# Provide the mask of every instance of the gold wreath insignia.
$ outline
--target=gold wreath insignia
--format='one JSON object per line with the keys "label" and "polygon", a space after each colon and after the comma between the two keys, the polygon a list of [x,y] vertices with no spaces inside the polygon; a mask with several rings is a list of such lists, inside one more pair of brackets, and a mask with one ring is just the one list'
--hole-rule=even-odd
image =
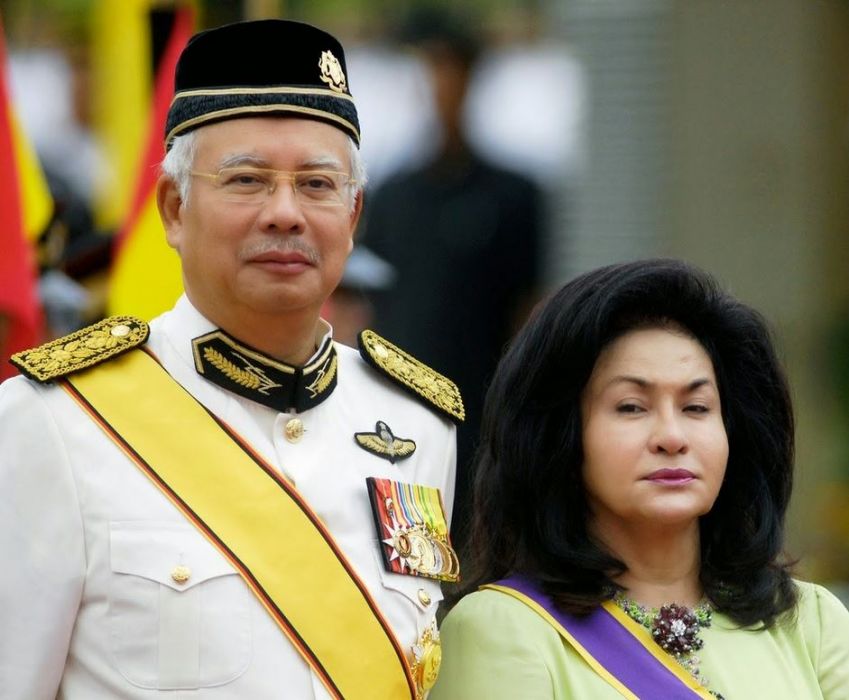
{"label": "gold wreath insignia", "polygon": [[336,374],[337,368],[337,356],[334,354],[324,365],[318,372],[315,380],[306,388],[311,394],[311,398],[315,398],[316,396],[325,392],[330,385]]}
{"label": "gold wreath insignia", "polygon": [[211,365],[236,384],[268,396],[268,391],[282,386],[268,378],[263,370],[253,365],[245,358],[233,351],[233,355],[245,363],[245,369],[241,368],[212,347],[203,347],[204,356]]}

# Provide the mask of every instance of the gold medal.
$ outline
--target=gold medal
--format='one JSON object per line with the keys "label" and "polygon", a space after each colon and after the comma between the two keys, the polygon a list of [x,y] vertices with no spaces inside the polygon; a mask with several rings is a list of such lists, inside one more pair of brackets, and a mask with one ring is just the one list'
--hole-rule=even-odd
{"label": "gold medal", "polygon": [[432,688],[436,682],[441,664],[441,646],[438,642],[430,644],[424,652],[424,656],[418,669],[419,678],[417,679],[422,688],[426,691]]}
{"label": "gold medal", "polygon": [[434,551],[431,545],[429,537],[418,528],[408,532],[408,536],[410,540],[412,551],[408,558],[411,564],[411,568],[425,574],[431,574],[434,568],[435,562],[435,558]]}
{"label": "gold medal", "polygon": [[434,538],[433,543],[440,555],[441,567],[437,573],[440,577],[450,581],[455,581],[459,579],[460,567],[458,557],[452,548],[444,542],[437,538]]}
{"label": "gold medal", "polygon": [[412,666],[413,676],[416,683],[417,699],[424,698],[425,694],[434,686],[437,680],[442,658],[441,646],[438,629],[434,620],[428,627],[413,647],[413,661]]}
{"label": "gold medal", "polygon": [[438,489],[429,486],[409,484],[371,477],[367,479],[370,499],[380,537],[381,551],[386,569],[393,573],[412,575],[453,582],[459,580],[459,560],[451,545],[441,495]]}

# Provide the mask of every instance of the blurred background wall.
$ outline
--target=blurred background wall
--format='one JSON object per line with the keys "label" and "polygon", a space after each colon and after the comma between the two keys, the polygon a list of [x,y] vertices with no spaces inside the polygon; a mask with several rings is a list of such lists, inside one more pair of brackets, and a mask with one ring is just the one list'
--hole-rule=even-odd
{"label": "blurred background wall", "polygon": [[[849,581],[849,86],[849,3],[845,0],[476,0],[463,3],[459,22],[484,45],[468,91],[463,119],[469,143],[492,163],[524,175],[543,192],[545,205],[536,298],[581,271],[612,261],[671,254],[707,268],[736,294],[762,311],[772,324],[791,379],[798,416],[798,473],[790,527],[790,553],[800,558],[800,574],[837,584]],[[81,321],[102,311],[108,275],[110,235],[121,227],[150,99],[151,77],[138,81],[140,66],[114,65],[113,80],[127,83],[122,105],[138,119],[137,134],[121,143],[132,152],[122,162],[98,125],[98,69],[94,51],[104,32],[130,43],[129,25],[152,8],[168,8],[172,3],[147,0],[1,0],[0,9],[10,53],[15,103],[49,173],[59,201],[78,216],[62,224],[83,230],[75,247],[62,240],[41,256],[43,272],[60,263],[88,297]],[[429,80],[420,56],[401,40],[399,28],[421,2],[377,0],[198,0],[194,4],[198,29],[243,18],[279,16],[316,22],[341,37],[349,51],[349,80],[361,111],[364,156],[372,176],[372,193],[399,172],[415,168],[433,155],[441,137]],[[152,34],[144,46],[151,64],[160,50]],[[458,4],[430,2],[426,5],[449,10]]]}

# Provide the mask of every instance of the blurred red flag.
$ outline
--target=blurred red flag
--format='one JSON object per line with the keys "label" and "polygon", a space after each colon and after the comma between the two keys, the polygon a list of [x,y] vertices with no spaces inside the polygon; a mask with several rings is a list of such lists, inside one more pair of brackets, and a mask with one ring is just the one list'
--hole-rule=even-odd
{"label": "blurred red flag", "polygon": [[7,60],[2,23],[0,23],[0,382],[17,372],[7,361],[12,354],[41,342],[43,326],[42,312],[37,289],[37,271],[33,250],[26,237],[22,199],[21,165],[18,160],[21,148],[17,142],[21,135],[15,128],[7,72]]}
{"label": "blurred red flag", "polygon": [[182,292],[182,281],[179,260],[176,254],[166,243],[164,229],[159,218],[155,198],[155,187],[158,176],[158,168],[164,156],[164,132],[168,109],[173,98],[174,73],[179,56],[193,32],[194,12],[191,4],[176,8],[170,37],[158,66],[144,154],[141,160],[137,180],[128,215],[117,238],[115,259],[112,266],[107,306],[110,314],[129,313],[148,320],[171,307]]}

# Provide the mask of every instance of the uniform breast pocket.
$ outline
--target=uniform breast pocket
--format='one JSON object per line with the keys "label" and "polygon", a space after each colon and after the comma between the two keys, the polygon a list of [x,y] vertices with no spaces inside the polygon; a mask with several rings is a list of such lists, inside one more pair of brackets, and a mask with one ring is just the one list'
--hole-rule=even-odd
{"label": "uniform breast pocket", "polygon": [[227,560],[191,526],[179,522],[113,521],[110,525],[110,557],[112,573],[109,594],[110,643],[116,665],[128,681],[139,687],[166,690],[192,689],[226,684],[244,673],[251,661],[250,592]]}

